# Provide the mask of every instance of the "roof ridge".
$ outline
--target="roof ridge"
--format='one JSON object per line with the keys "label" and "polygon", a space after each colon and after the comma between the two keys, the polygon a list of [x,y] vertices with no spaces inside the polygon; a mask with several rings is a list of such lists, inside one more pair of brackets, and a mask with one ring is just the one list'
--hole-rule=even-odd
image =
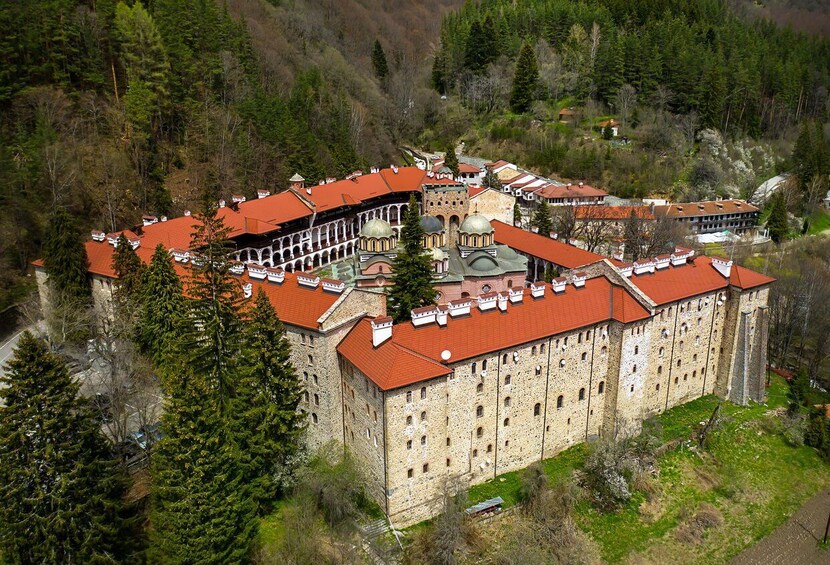
{"label": "roof ridge", "polygon": [[443,368],[445,368],[444,364],[438,362],[430,357],[415,351],[393,340],[391,343],[393,345],[397,348],[417,357]]}
{"label": "roof ridge", "polygon": [[295,195],[302,203],[308,207],[311,212],[316,212],[316,204],[312,201],[306,198],[293,188],[289,188],[284,192],[289,192]]}

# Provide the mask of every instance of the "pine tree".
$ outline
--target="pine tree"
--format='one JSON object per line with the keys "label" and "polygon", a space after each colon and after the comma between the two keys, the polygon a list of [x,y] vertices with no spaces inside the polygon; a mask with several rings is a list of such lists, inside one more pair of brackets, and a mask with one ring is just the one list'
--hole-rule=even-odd
{"label": "pine tree", "polygon": [[777,244],[786,239],[789,230],[789,221],[786,207],[782,194],[775,194],[771,201],[771,211],[767,223],[770,238]]}
{"label": "pine tree", "polygon": [[142,347],[159,366],[178,344],[182,336],[183,323],[186,317],[186,306],[182,291],[182,284],[174,268],[172,258],[161,243],[156,248],[142,281],[141,300],[139,319],[139,341]]}
{"label": "pine tree", "polygon": [[230,272],[229,255],[232,249],[229,237],[230,230],[219,215],[217,205],[211,202],[205,202],[205,212],[196,215],[197,223],[191,241],[191,249],[198,249],[198,258],[193,261],[188,287],[189,294],[193,297],[190,310],[194,323],[187,341],[188,356],[195,371],[206,378],[217,388],[223,411],[227,410],[230,401],[234,395],[239,369],[237,354],[241,349],[242,328],[239,314],[243,298],[240,284]]}
{"label": "pine tree", "polygon": [[449,87],[447,79],[447,55],[443,48],[443,43],[442,46],[435,54],[431,71],[431,80],[433,88],[440,94],[445,95]]}
{"label": "pine tree", "polygon": [[255,507],[244,479],[242,459],[234,433],[221,415],[221,404],[217,389],[208,379],[195,373],[188,362],[174,365],[167,364],[163,381],[168,383],[162,422],[163,436],[156,446],[152,460],[151,521],[149,563],[247,563],[256,532],[256,516]]}
{"label": "pine tree", "polygon": [[514,226],[521,227],[522,219],[523,218],[521,208],[517,201],[513,208],[513,220]]}
{"label": "pine tree", "polygon": [[524,42],[522,46],[516,66],[510,100],[510,106],[513,111],[517,113],[523,113],[529,110],[536,97],[539,79],[537,61],[532,47],[528,42]]}
{"label": "pine tree", "polygon": [[297,411],[303,387],[290,360],[290,347],[284,328],[264,290],[260,288],[253,307],[245,323],[243,360],[246,368],[244,393],[240,403],[240,450],[245,457],[246,483],[250,485],[253,498],[260,506],[266,508],[280,493],[283,478],[292,472],[293,463],[300,449],[300,442],[304,427],[304,415]]}
{"label": "pine tree", "polygon": [[378,39],[376,39],[373,46],[372,55],[372,62],[375,74],[382,82],[388,75],[389,71],[386,56],[382,46]]}
{"label": "pine tree", "polygon": [[485,58],[485,65],[496,61],[501,53],[501,46],[499,30],[491,14],[488,13],[482,24],[482,41]]}
{"label": "pine tree", "polygon": [[141,287],[141,282],[144,274],[145,266],[124,234],[122,233],[117,240],[117,244],[113,258],[112,266],[117,276],[116,287],[116,293],[121,299],[128,300],[138,297]]}
{"label": "pine tree", "polygon": [[91,301],[91,287],[87,278],[88,260],[85,247],[79,230],[69,213],[64,209],[59,207],[55,210],[50,219],[44,244],[44,265],[49,278],[49,286],[52,293],[52,298],[60,302],[68,302],[79,305],[88,305]]}
{"label": "pine tree", "polygon": [[445,154],[444,166],[448,168],[452,171],[453,176],[457,179],[460,174],[459,161],[454,148],[452,144],[448,144]]}
{"label": "pine tree", "polygon": [[117,562],[123,550],[130,545],[122,516],[124,484],[88,403],[78,395],[79,385],[70,375],[65,363],[29,332],[24,332],[0,382],[0,427],[0,553],[11,563],[66,563]]}
{"label": "pine tree", "polygon": [[161,102],[167,98],[170,67],[166,50],[160,34],[154,21],[141,2],[135,2],[131,7],[119,1],[115,9],[114,27],[116,36],[119,40],[129,82],[136,84],[143,83],[148,87],[155,99]]}
{"label": "pine tree", "polygon": [[404,224],[401,234],[401,247],[393,262],[394,284],[387,296],[387,310],[396,322],[402,322],[411,319],[411,309],[434,304],[437,294],[433,287],[432,270],[429,257],[424,251],[423,244],[424,231],[420,223],[419,207],[413,194],[410,199],[404,218]]}
{"label": "pine tree", "polygon": [[499,191],[503,190],[503,186],[498,176],[491,170],[493,169],[488,169],[483,180],[484,186]]}
{"label": "pine tree", "polygon": [[488,43],[484,30],[478,19],[474,19],[472,23],[466,40],[464,56],[464,65],[466,69],[476,74],[481,73],[487,65],[489,58],[486,50]]}
{"label": "pine tree", "polygon": [[538,204],[533,214],[531,221],[531,226],[535,228],[539,234],[549,238],[552,230],[552,220],[549,206],[545,200],[541,200]]}

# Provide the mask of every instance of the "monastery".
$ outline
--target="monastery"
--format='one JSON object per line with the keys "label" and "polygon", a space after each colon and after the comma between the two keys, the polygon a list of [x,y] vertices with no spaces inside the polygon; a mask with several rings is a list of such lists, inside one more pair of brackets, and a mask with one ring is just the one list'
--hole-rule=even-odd
{"label": "monastery", "polygon": [[[764,400],[769,286],[774,280],[723,259],[697,256],[687,249],[629,264],[607,258],[524,231],[480,213],[483,208],[503,209],[503,192],[478,192],[479,204],[456,181],[412,168],[391,168],[307,188],[298,176],[289,191],[248,201],[239,198],[219,209],[236,244],[234,272],[248,298],[263,287],[283,322],[292,346],[292,362],[306,385],[301,408],[308,416],[307,441],[312,447],[333,439],[342,442],[361,462],[367,489],[396,527],[404,527],[436,514],[448,478],[472,485],[552,456],[571,445],[616,432],[635,432],[645,418],[709,393],[740,403]],[[437,262],[476,258],[500,269],[495,282],[462,273],[469,286],[457,286],[436,305],[413,310],[411,322],[395,324],[386,316],[384,295],[360,282],[385,274],[369,267],[388,263],[399,234],[401,215],[412,192],[420,197],[428,247]],[[194,217],[165,220],[146,218],[143,226],[125,233],[144,261],[161,242],[183,270],[195,251],[188,248]],[[114,234],[94,233],[86,245],[96,307],[104,309],[112,297]],[[313,268],[343,260],[358,264],[354,284],[314,274]],[[536,281],[546,264],[556,265],[561,275],[550,283]],[[46,274],[41,264],[34,264],[44,306]]]}

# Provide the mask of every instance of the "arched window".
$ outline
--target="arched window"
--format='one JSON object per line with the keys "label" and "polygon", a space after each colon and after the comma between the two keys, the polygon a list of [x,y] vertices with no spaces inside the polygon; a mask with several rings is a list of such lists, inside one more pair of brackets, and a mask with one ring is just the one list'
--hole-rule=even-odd
{"label": "arched window", "polygon": [[487,453],[491,453],[492,451],[492,444],[488,444],[486,451]]}
{"label": "arched window", "polygon": [[426,411],[422,411],[420,417],[421,421],[425,421],[426,419]]}
{"label": "arched window", "polygon": [[508,427],[510,424],[510,418],[505,418],[503,422],[504,427]]}
{"label": "arched window", "polygon": [[471,373],[474,374],[476,373],[477,364],[475,362],[471,364]]}
{"label": "arched window", "polygon": [[504,365],[508,363],[508,355],[506,354],[504,354],[502,358],[502,364]]}
{"label": "arched window", "polygon": [[421,395],[421,399],[426,399],[427,395],[427,391],[426,387],[422,387],[420,397]]}
{"label": "arched window", "polygon": [[532,350],[531,352],[534,357],[537,353],[537,346],[533,345],[535,346],[532,346]]}
{"label": "arched window", "polygon": [[412,416],[407,416],[406,419],[406,425],[408,426],[412,424]]}
{"label": "arched window", "polygon": [[579,400],[581,401],[585,399],[585,388],[580,388],[579,393]]}
{"label": "arched window", "polygon": [[481,437],[483,436],[483,429],[482,427],[478,427],[476,431],[476,436],[480,438]]}
{"label": "arched window", "polygon": [[607,347],[605,346],[604,345],[601,349],[601,356],[605,357],[607,353]]}
{"label": "arched window", "polygon": [[563,404],[564,400],[563,395],[559,395],[557,399],[557,409],[561,409],[563,406]]}
{"label": "arched window", "polygon": [[583,352],[581,356],[581,360],[584,361],[588,360],[587,359],[587,352]]}
{"label": "arched window", "polygon": [[665,353],[665,349],[664,347],[660,347],[658,351],[658,355],[659,357],[663,357]]}
{"label": "arched window", "polygon": [[510,407],[511,405],[512,400],[511,397],[507,396],[504,400],[504,406],[506,407]]}
{"label": "arched window", "polygon": [[476,389],[477,393],[482,393],[483,391],[483,383],[478,383]]}
{"label": "arched window", "polygon": [[504,379],[504,384],[506,385],[510,385],[512,381],[512,379],[511,375],[506,375]]}
{"label": "arched window", "polygon": [[540,346],[540,354],[544,354],[545,352],[545,345],[543,342]]}
{"label": "arched window", "polygon": [[539,416],[541,411],[541,407],[540,403],[536,403],[534,406],[534,416]]}
{"label": "arched window", "polygon": [[484,411],[483,406],[479,405],[476,409],[476,416],[479,417],[483,417],[484,413]]}
{"label": "arched window", "polygon": [[426,445],[427,441],[427,439],[425,435],[423,436],[421,436],[421,445],[424,446]]}
{"label": "arched window", "polygon": [[600,381],[598,385],[598,394],[603,394],[604,390],[604,381]]}
{"label": "arched window", "polygon": [[316,424],[317,422],[318,424],[318,417],[316,413],[312,413],[312,422]]}
{"label": "arched window", "polygon": [[639,352],[639,348],[636,344],[634,350],[634,354],[638,354]]}

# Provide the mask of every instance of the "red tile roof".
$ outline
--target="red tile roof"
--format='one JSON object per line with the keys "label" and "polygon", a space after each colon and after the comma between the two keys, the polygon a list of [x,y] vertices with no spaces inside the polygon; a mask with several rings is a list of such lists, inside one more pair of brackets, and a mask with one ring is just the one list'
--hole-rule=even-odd
{"label": "red tile roof", "polygon": [[247,216],[260,219],[275,224],[283,224],[299,218],[310,216],[313,210],[303,199],[292,191],[288,190],[274,195],[244,202],[239,205],[239,211]]}
{"label": "red tile roof", "polygon": [[629,280],[657,304],[664,304],[693,297],[702,294],[726,288],[731,284],[745,290],[774,282],[775,279],[736,265],[732,267],[729,280],[725,278],[712,266],[710,257],[700,256],[695,258],[693,262],[677,266],[669,266],[656,272],[639,275],[632,275]]}
{"label": "red tile roof", "polygon": [[415,328],[410,322],[394,325],[391,338],[376,348],[372,346],[372,333],[370,319],[363,320],[348,334],[337,348],[340,353],[381,388],[387,390],[450,374],[441,357],[443,351],[449,351],[451,356],[448,362],[453,363],[613,319],[623,322],[631,322],[648,318],[649,314],[626,290],[609,282],[604,276],[586,281],[585,287],[578,289],[569,286],[563,294],[548,293],[544,298],[534,299],[526,290],[523,302],[510,305],[505,313],[495,310],[482,312],[477,308],[472,309],[470,315],[447,320],[447,326],[429,324]]}
{"label": "red tile roof", "polygon": [[607,196],[607,192],[588,185],[559,185],[549,184],[539,190],[536,194],[548,199],[557,198],[595,197]]}
{"label": "red tile roof", "polygon": [[491,223],[495,230],[495,241],[529,255],[543,259],[549,262],[569,269],[580,267],[594,263],[603,259],[603,256],[577,248],[573,246],[510,225],[494,219]]}
{"label": "red tile roof", "polygon": [[468,193],[470,198],[474,198],[488,189],[487,187],[476,185],[468,186]]}
{"label": "red tile roof", "polygon": [[723,200],[719,201],[708,201],[681,203],[662,206],[655,206],[654,210],[655,214],[663,215],[667,215],[671,217],[690,217],[708,215],[746,213],[759,212],[758,208],[742,200]]}
{"label": "red tile roof", "polygon": [[638,218],[650,220],[655,219],[649,206],[599,206],[593,205],[591,206],[577,206],[575,212],[577,219],[614,220],[624,220],[629,218],[633,211]]}

